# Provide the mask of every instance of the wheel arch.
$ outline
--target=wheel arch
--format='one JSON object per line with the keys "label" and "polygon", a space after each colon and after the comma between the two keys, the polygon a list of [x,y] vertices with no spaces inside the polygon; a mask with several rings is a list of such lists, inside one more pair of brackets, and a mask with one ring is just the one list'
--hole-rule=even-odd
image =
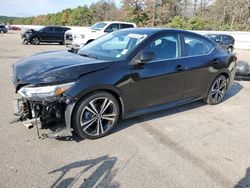
{"label": "wheel arch", "polygon": [[29,42],[35,37],[39,38],[40,42],[41,41],[41,37],[38,35],[36,34],[34,35],[29,38]]}
{"label": "wheel arch", "polygon": [[[204,98],[206,98],[208,96],[209,92],[210,89],[212,85],[217,78],[222,75],[226,77],[227,81],[227,83],[229,83],[229,78],[230,78],[228,73],[225,71],[218,73],[211,81],[208,86],[205,93]],[[227,89],[229,85],[229,84],[227,84]]]}
{"label": "wheel arch", "polygon": [[72,131],[73,127],[74,129],[73,125],[72,114],[75,113],[76,107],[84,98],[85,97],[95,92],[102,91],[109,93],[116,98],[116,99],[118,103],[120,112],[119,120],[120,118],[121,120],[124,115],[125,111],[124,109],[124,105],[122,97],[118,92],[113,89],[102,87],[104,88],[92,89],[90,90],[79,97],[73,102],[69,103],[66,108],[65,113],[65,119],[66,125],[68,130]]}

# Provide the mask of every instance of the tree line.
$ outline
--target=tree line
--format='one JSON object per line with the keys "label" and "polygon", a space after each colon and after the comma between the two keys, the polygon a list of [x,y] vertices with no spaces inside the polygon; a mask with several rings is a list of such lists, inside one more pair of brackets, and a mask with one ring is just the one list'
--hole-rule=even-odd
{"label": "tree line", "polygon": [[52,14],[42,15],[34,17],[15,18],[10,21],[10,24],[21,24],[29,25],[33,24],[42,25],[58,25],[81,26],[87,26],[99,21],[111,20],[135,22],[138,26],[149,27],[169,27],[194,30],[250,30],[250,0],[121,0],[119,8],[116,4],[114,0],[99,0],[97,3],[93,3],[89,6],[85,5],[72,9],[66,9],[60,12]]}

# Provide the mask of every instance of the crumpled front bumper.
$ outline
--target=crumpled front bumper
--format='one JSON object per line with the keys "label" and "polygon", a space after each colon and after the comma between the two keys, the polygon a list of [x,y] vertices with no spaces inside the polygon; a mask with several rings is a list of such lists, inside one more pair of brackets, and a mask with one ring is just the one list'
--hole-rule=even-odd
{"label": "crumpled front bumper", "polygon": [[[42,122],[41,122],[39,117],[37,117],[36,112],[35,106],[29,105],[27,107],[28,102],[27,104],[23,98],[20,97],[13,99],[14,114],[17,118],[15,122],[20,121],[21,121],[24,126],[28,129],[30,129],[38,125],[42,125]],[[73,132],[71,121],[73,109],[75,105],[75,101],[73,99],[71,100],[67,100],[67,102],[64,113],[65,125],[66,126],[61,126],[57,127],[56,131],[50,133],[42,134],[43,139],[44,138],[55,138],[72,136],[72,130]],[[25,108],[27,109],[25,111],[24,107]],[[25,107],[24,103],[26,103]]]}

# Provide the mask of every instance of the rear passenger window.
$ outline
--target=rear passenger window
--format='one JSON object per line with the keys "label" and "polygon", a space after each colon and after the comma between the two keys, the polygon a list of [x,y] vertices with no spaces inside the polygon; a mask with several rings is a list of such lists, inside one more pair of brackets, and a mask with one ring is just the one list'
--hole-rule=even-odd
{"label": "rear passenger window", "polygon": [[134,26],[130,24],[121,24],[121,29],[129,28],[133,28]]}
{"label": "rear passenger window", "polygon": [[185,56],[189,56],[198,55],[206,54],[213,48],[213,44],[208,41],[205,39],[195,36],[186,36],[188,35],[184,36],[185,48]]}
{"label": "rear passenger window", "polygon": [[57,33],[62,33],[63,31],[63,29],[61,28],[56,28],[58,27],[54,28],[54,31]]}

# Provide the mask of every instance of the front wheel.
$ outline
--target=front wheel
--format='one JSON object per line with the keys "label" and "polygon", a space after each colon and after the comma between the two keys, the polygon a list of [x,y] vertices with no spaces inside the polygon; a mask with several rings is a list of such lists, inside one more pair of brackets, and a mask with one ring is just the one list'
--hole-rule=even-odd
{"label": "front wheel", "polygon": [[213,105],[220,103],[223,99],[225,95],[227,88],[227,80],[225,76],[223,75],[221,75],[217,77],[213,83],[210,89],[207,97],[204,101],[205,103]]}
{"label": "front wheel", "polygon": [[38,45],[40,43],[40,39],[37,37],[32,37],[31,41],[29,42],[34,45]]}
{"label": "front wheel", "polygon": [[105,92],[95,92],[82,99],[77,105],[72,118],[73,125],[75,131],[80,137],[90,139],[95,139],[100,138],[108,134],[114,127],[116,125],[119,118],[119,106],[117,101],[115,97],[109,93]]}

